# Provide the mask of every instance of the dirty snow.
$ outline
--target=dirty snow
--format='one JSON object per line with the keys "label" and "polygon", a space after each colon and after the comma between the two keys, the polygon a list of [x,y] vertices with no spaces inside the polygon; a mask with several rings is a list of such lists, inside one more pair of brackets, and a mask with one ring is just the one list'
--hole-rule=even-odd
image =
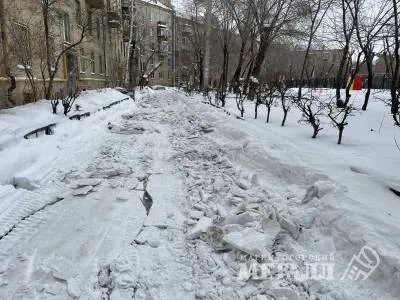
{"label": "dirty snow", "polygon": [[[0,150],[0,299],[258,299],[398,299],[400,274],[400,199],[389,188],[397,189],[400,153],[393,144],[393,138],[397,133],[381,101],[371,103],[368,111],[355,117],[344,133],[344,145],[337,147],[335,131],[330,129],[328,124],[318,140],[309,140],[309,129],[296,123],[300,115],[295,110],[289,114],[286,129],[279,126],[279,107],[273,109],[270,124],[264,124],[262,108],[258,120],[252,120],[253,103],[246,103],[245,120],[237,119],[234,100],[228,98],[226,111],[203,103],[201,95],[189,97],[173,89],[158,91],[147,89],[137,94],[136,102],[127,101],[80,121],[61,122],[53,135],[30,140],[21,140],[21,133],[31,125],[27,120],[35,111],[24,106],[12,113],[26,121],[8,127],[14,142],[5,144]],[[243,277],[243,267],[256,263],[280,264],[289,260],[294,272],[301,272],[307,265],[329,257],[334,265],[333,274],[328,278],[301,279],[272,272],[268,278]],[[379,254],[380,264],[366,281],[341,280],[349,262],[366,245]],[[125,96],[113,91],[105,91],[100,95],[92,94],[90,99],[100,107]],[[0,114],[0,124],[11,123],[8,112]]]}

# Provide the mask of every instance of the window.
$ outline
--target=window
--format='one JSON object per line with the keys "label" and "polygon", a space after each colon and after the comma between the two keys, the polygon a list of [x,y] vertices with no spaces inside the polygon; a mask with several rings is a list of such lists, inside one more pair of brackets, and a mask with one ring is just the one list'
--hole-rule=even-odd
{"label": "window", "polygon": [[154,65],[154,58],[153,55],[150,59],[149,63],[151,64],[149,65]]}
{"label": "window", "polygon": [[159,73],[159,79],[163,79],[163,73],[161,70]]}
{"label": "window", "polygon": [[64,37],[63,35],[64,41],[70,42],[68,41],[72,40],[70,38],[70,22],[68,13],[64,13],[63,18],[63,31]]}
{"label": "window", "polygon": [[153,79],[155,78],[154,72],[153,72],[150,77]]}
{"label": "window", "polygon": [[79,51],[80,68],[80,73],[86,73],[86,63],[85,52],[84,48],[80,48]]}
{"label": "window", "polygon": [[168,70],[168,75],[167,73],[168,79],[170,79],[171,75],[170,77],[170,72]]}
{"label": "window", "polygon": [[152,27],[150,28],[149,29],[149,35],[150,37],[154,36],[154,28]]}
{"label": "window", "polygon": [[94,74],[95,74],[95,55],[93,51],[92,50],[90,57],[91,73]]}
{"label": "window", "polygon": [[99,72],[100,74],[104,74],[104,63],[103,56],[101,55],[99,55]]}
{"label": "window", "polygon": [[75,15],[76,19],[76,23],[80,25],[82,25],[82,16],[80,0],[75,0],[76,11]]}

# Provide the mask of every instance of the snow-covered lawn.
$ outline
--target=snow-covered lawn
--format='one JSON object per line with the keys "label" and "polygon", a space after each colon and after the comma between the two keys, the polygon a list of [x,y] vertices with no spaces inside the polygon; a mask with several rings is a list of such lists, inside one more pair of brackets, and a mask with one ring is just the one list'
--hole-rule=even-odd
{"label": "snow-covered lawn", "polygon": [[[344,132],[343,145],[337,145],[337,132],[327,123],[317,139],[311,140],[311,128],[297,123],[300,115],[294,108],[289,112],[287,125],[282,129],[280,107],[273,107],[270,124],[265,123],[265,108],[260,108],[258,120],[253,119],[254,105],[247,101],[244,120],[237,119],[234,99],[227,99],[227,112],[203,103],[202,96],[187,96],[173,89],[154,91],[147,89],[137,93],[137,102],[127,101],[80,121],[60,122],[53,135],[30,140],[21,140],[25,130],[36,124],[51,121],[49,104],[47,116],[41,112],[29,122],[33,110],[23,107],[14,113],[15,122],[11,122],[11,114],[6,111],[8,131],[13,133],[15,141],[0,148],[0,299],[258,299],[398,299],[400,274],[400,199],[389,188],[397,189],[400,151],[396,147],[393,136],[398,136],[398,128],[394,128],[387,110],[380,101],[371,101],[369,109],[351,118]],[[379,264],[366,281],[350,280],[351,272],[341,279],[352,257],[365,247],[372,268]],[[91,110],[123,95],[108,91],[101,95],[93,94],[81,103],[84,109]],[[362,93],[354,93],[355,104],[362,100]],[[285,277],[282,268],[290,265],[292,269]],[[324,267],[326,272],[313,273],[315,267]],[[90,108],[88,102],[104,97]],[[260,273],[245,272],[257,266]],[[269,265],[273,270],[269,273],[261,267]]]}

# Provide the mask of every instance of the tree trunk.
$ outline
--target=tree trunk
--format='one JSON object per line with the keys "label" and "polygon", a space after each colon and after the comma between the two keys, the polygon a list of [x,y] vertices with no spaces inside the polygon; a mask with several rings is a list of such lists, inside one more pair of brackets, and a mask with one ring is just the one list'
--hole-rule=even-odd
{"label": "tree trunk", "polygon": [[312,137],[314,140],[317,136],[319,131],[318,128],[319,130],[318,126],[314,125],[312,125],[313,127],[313,133]]}
{"label": "tree trunk", "polygon": [[45,35],[46,57],[46,65],[49,78],[49,82],[46,88],[45,89],[45,97],[48,101],[51,97],[51,96],[53,85],[53,81],[54,77],[51,64],[51,57],[50,36],[49,14],[49,9],[50,9],[48,1],[43,1],[41,5],[42,5],[42,11],[44,30]]}
{"label": "tree trunk", "polygon": [[271,108],[269,107],[267,107],[267,118],[266,123],[269,123],[270,115]]}
{"label": "tree trunk", "polygon": [[372,63],[372,58],[370,59],[368,59],[366,63],[367,65],[368,74],[367,79],[367,91],[365,95],[364,104],[363,102],[362,110],[366,111],[368,104],[372,87],[373,74]]}
{"label": "tree trunk", "polygon": [[342,56],[339,67],[337,72],[336,79],[335,87],[336,89],[336,96],[337,104],[339,107],[338,103],[340,99],[341,101],[341,95],[340,91],[343,85],[344,79],[344,74],[343,76],[344,70],[344,69],[347,59],[349,48],[349,44],[348,46],[347,42],[343,50]]}
{"label": "tree trunk", "polygon": [[391,112],[396,125],[400,127],[400,123],[398,118],[399,110],[399,101],[397,93],[399,84],[400,59],[399,50],[400,50],[399,31],[398,16],[397,18],[398,13],[397,0],[393,0],[394,19],[395,41],[395,47],[394,51],[395,63],[394,70],[392,71],[391,94]]}
{"label": "tree trunk", "polygon": [[286,125],[285,124],[287,116],[288,110],[284,110],[284,115],[281,125],[282,127]]}
{"label": "tree trunk", "polygon": [[346,99],[344,103],[343,107],[346,107],[348,104],[350,100],[351,95],[350,94],[350,88],[353,81],[358,72],[360,61],[362,53],[363,52],[360,52],[357,57],[356,65],[354,70],[352,74],[351,72],[351,77],[349,81],[346,85]]}
{"label": "tree trunk", "polygon": [[257,119],[258,115],[258,108],[259,104],[256,103],[255,106],[255,119]]}
{"label": "tree trunk", "polygon": [[336,143],[341,144],[342,138],[344,127],[342,128],[338,127],[340,128],[338,129],[339,131],[339,133],[338,142]]}
{"label": "tree trunk", "polygon": [[[301,98],[302,88],[302,84],[304,76],[306,69],[307,64],[308,56],[311,46],[313,35],[311,34],[309,38],[305,54],[300,75],[300,84],[298,87],[298,96],[297,98],[299,102]],[[310,84],[309,85],[310,87]]]}
{"label": "tree trunk", "polygon": [[244,59],[244,54],[246,43],[246,41],[242,40],[241,45],[238,64],[235,72],[231,80],[230,92],[231,91],[232,93],[232,87],[237,85],[239,81],[241,73],[243,67]]}
{"label": "tree trunk", "polygon": [[[263,63],[265,59],[266,52],[270,44],[268,36],[269,34],[267,30],[265,30],[261,36],[259,49],[255,59],[254,65],[251,72],[251,76],[258,79],[261,72],[261,68]],[[256,89],[255,83],[251,82],[249,87],[248,98],[248,99],[253,100],[255,95]]]}

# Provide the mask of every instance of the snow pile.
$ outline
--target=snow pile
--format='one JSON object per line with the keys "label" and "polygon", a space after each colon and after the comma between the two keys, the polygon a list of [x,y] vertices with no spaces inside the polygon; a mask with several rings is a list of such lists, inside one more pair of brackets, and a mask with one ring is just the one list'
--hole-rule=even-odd
{"label": "snow pile", "polygon": [[[62,112],[63,108],[60,102],[58,106],[58,114],[52,114],[52,110],[50,102],[46,100],[41,100],[37,102],[15,107],[10,109],[5,109],[0,111],[0,150],[11,143],[11,141],[16,142],[25,134],[33,130],[47,125],[53,123],[57,123],[65,120],[66,118]],[[72,110],[68,116],[71,116],[75,113],[95,112],[103,107],[127,97],[127,96],[113,89],[100,90],[84,91],[76,101]],[[80,111],[77,112],[75,106],[76,104],[80,106]]]}
{"label": "snow pile", "polygon": [[[194,247],[203,249],[206,253],[201,256],[212,257],[206,261],[199,261],[199,266],[210,264],[209,260],[224,262],[217,267],[232,270],[221,277],[218,272],[213,279],[239,288],[245,297],[273,296],[277,287],[286,286],[289,299],[312,299],[324,297],[328,299],[376,299],[380,297],[389,299],[400,292],[398,285],[400,256],[398,229],[400,225],[394,215],[400,216],[400,207],[397,196],[386,187],[395,181],[389,177],[399,178],[397,173],[398,165],[394,162],[399,153],[393,145],[393,137],[397,132],[389,118],[381,120],[388,108],[378,101],[371,103],[369,111],[352,119],[345,135],[348,146],[335,146],[335,130],[327,128],[316,141],[308,139],[307,128],[294,123],[300,116],[298,112],[291,113],[287,128],[282,128],[277,124],[265,124],[263,120],[253,120],[248,115],[245,122],[226,116],[222,111],[201,103],[202,97],[198,96],[196,111],[204,110],[202,115],[191,114],[188,123],[182,121],[181,127],[188,131],[179,135],[192,136],[193,143],[181,145],[182,141],[176,141],[176,147],[183,150],[177,157],[187,181],[192,207],[188,213],[188,240],[197,239]],[[280,278],[277,274],[258,284],[240,282],[241,258],[250,256],[275,264],[281,262],[287,257],[298,257],[303,259],[290,261],[298,271],[314,257],[331,258],[326,262],[334,264],[333,274],[336,280],[307,280],[299,282],[292,278]],[[367,282],[353,281],[339,281],[353,255],[357,254],[366,245],[380,254],[380,264]],[[211,122],[210,127],[217,128],[213,133],[203,134],[200,127],[206,122]],[[235,114],[236,108],[233,100],[227,102],[227,110]],[[226,219],[245,219],[237,224],[227,224]],[[228,254],[217,254],[213,250],[234,250]],[[378,129],[370,131],[374,124],[383,123],[378,134]],[[253,104],[248,101],[246,111],[254,112]],[[362,94],[355,93],[354,97],[360,101]],[[205,215],[199,222],[195,217],[201,214]],[[368,171],[360,172],[353,171],[365,170],[367,165]]]}

